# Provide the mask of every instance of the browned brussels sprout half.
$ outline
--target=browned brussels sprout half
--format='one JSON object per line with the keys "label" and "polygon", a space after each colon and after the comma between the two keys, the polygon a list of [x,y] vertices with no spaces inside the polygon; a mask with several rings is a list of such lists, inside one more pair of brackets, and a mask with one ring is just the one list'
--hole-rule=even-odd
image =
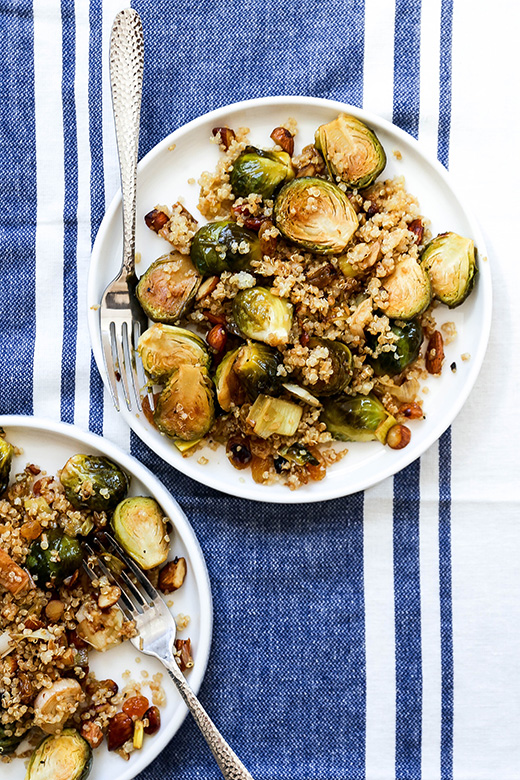
{"label": "browned brussels sprout half", "polygon": [[8,486],[12,461],[14,450],[13,446],[4,439],[5,438],[0,437],[0,495],[5,491]]}
{"label": "browned brussels sprout half", "polygon": [[358,226],[358,218],[346,194],[333,183],[312,177],[302,177],[285,184],[275,199],[274,217],[276,225],[283,235],[297,245],[319,254],[337,254],[343,252]]}
{"label": "browned brussels sprout half", "polygon": [[233,300],[232,311],[234,321],[241,334],[245,337],[261,341],[272,346],[278,346],[287,343],[292,324],[293,307],[288,301],[273,294],[269,289],[262,287],[256,287],[240,291]]}
{"label": "browned brussels sprout half", "polygon": [[326,349],[328,353],[327,357],[330,361],[332,370],[331,374],[325,379],[319,379],[314,383],[309,385],[312,393],[318,396],[326,396],[333,395],[342,391],[349,383],[352,377],[352,355],[349,348],[342,342],[316,337],[311,337],[308,345],[310,349],[321,348]]}
{"label": "browned brussels sprout half", "polygon": [[209,368],[210,358],[205,342],[197,335],[186,329],[161,323],[155,323],[142,334],[138,343],[138,349],[145,371],[152,381],[160,382],[166,379],[175,369],[184,364]]}
{"label": "browned brussels sprout half", "polygon": [[390,325],[393,336],[393,341],[382,348],[378,345],[376,336],[367,335],[367,342],[370,347],[379,351],[377,357],[369,359],[375,374],[380,376],[385,375],[393,376],[401,373],[405,368],[416,360],[419,354],[423,340],[423,331],[419,322],[413,320],[406,323],[401,327],[395,324]]}
{"label": "browned brussels sprout half", "polygon": [[155,261],[141,277],[136,289],[138,299],[145,313],[151,320],[168,324],[173,324],[178,321],[185,312],[192,301],[201,282],[201,277],[193,265],[189,257],[178,252],[172,252]]}
{"label": "browned brussels sprout half", "polygon": [[278,374],[278,367],[282,361],[280,354],[277,350],[262,343],[250,341],[240,349],[234,362],[233,369],[246,393],[251,400],[255,400],[260,393],[275,394],[279,391],[281,380]]}
{"label": "browned brussels sprout half", "polygon": [[320,419],[334,438],[343,441],[368,441],[376,439],[385,444],[389,429],[397,423],[395,419],[375,396],[367,396],[359,395],[352,397],[344,395],[325,400]]}
{"label": "browned brussels sprout half", "polygon": [[60,480],[64,488],[67,499],[77,508],[87,508],[98,512],[103,511],[109,512],[125,497],[129,486],[129,480],[126,474],[121,468],[104,456],[78,454],[68,459],[60,474]]}
{"label": "browned brussels sprout half", "polygon": [[204,276],[219,274],[226,270],[234,272],[250,268],[252,260],[261,260],[260,245],[258,235],[230,220],[223,220],[218,222],[209,223],[201,227],[194,236],[191,246],[191,260],[200,273]]}
{"label": "browned brussels sprout half", "polygon": [[240,349],[238,348],[228,352],[221,361],[216,370],[214,380],[216,391],[217,400],[223,411],[229,412],[232,404],[239,405],[245,401],[245,392],[236,374],[233,369],[234,363]]}
{"label": "browned brussels sprout half", "polygon": [[214,409],[213,394],[210,380],[206,371],[198,367],[187,365],[182,365],[173,372],[158,399],[154,415],[155,424],[159,430],[169,436],[186,441],[193,441],[201,438],[210,430],[214,417]]}
{"label": "browned brussels sprout half", "polygon": [[473,287],[477,271],[475,246],[472,240],[451,232],[447,232],[436,237],[425,248],[421,256],[421,265],[427,271],[435,297],[450,308],[454,308],[460,305],[469,295]]}
{"label": "browned brussels sprout half", "polygon": [[230,177],[233,194],[237,197],[246,197],[251,193],[260,194],[264,199],[271,198],[280,185],[294,178],[294,172],[289,153],[282,151],[266,151],[252,147],[247,147],[234,162]]}
{"label": "browned brussels sprout half", "polygon": [[393,273],[383,280],[382,285],[388,294],[388,299],[384,309],[385,314],[392,319],[409,320],[424,312],[432,300],[432,291],[429,276],[423,268],[416,260],[408,256],[397,263]]}
{"label": "browned brussels sprout half", "polygon": [[111,523],[116,539],[124,549],[145,571],[160,565],[166,560],[169,550],[169,539],[166,527],[166,520],[163,510],[153,498],[139,496],[125,499],[116,508],[111,519]]}
{"label": "browned brussels sprout half", "polygon": [[82,565],[83,557],[82,547],[78,540],[65,534],[59,528],[53,528],[45,531],[40,538],[32,542],[25,563],[26,568],[34,578],[40,588],[45,589],[46,585],[59,586]]}
{"label": "browned brussels sprout half", "polygon": [[319,127],[315,134],[315,145],[323,154],[331,178],[335,181],[339,179],[346,183],[349,188],[354,189],[364,188],[372,184],[385,167],[386,163],[386,156],[384,150],[375,133],[357,118],[343,113],[332,121]]}
{"label": "browned brussels sprout half", "polygon": [[59,734],[47,736],[38,746],[32,755],[27,769],[26,780],[86,780],[90,772],[92,761],[92,749],[88,742],[74,729],[70,728],[64,730]]}

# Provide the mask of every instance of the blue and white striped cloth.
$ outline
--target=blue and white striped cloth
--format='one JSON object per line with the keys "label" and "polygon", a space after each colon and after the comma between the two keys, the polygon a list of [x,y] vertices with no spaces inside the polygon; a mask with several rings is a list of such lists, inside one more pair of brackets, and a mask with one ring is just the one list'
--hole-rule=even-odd
{"label": "blue and white striped cloth", "polygon": [[[215,608],[214,645],[200,698],[257,780],[514,780],[520,778],[520,621],[519,424],[518,401],[520,332],[512,295],[519,289],[516,225],[518,218],[518,59],[519,5],[501,0],[324,0],[314,3],[268,0],[136,0],[144,25],[146,55],[140,154],[181,124],[219,105],[262,95],[300,94],[339,99],[378,113],[408,131],[447,166],[482,222],[494,269],[496,319],[486,362],[472,395],[450,431],[415,464],[369,491],[320,505],[296,506],[260,505],[207,490],[161,462],[123,426],[105,393],[90,350],[86,321],[85,291],[91,246],[106,207],[119,185],[108,83],[107,52],[111,22],[124,3],[111,0],[0,0],[0,142],[0,411],[50,417],[88,428],[129,449],[163,480],[189,516],[204,550],[212,582]],[[140,778],[215,778],[221,775],[189,718],[171,744]]]}

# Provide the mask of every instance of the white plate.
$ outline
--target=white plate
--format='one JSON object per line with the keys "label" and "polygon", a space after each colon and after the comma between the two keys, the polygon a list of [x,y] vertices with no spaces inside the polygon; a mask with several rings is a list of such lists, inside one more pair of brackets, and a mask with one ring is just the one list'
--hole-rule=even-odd
{"label": "white plate", "polygon": [[[181,638],[191,638],[195,664],[187,678],[191,687],[197,692],[204,676],[210,651],[212,628],[212,601],[208,575],[202,552],[190,524],[175,500],[151,472],[133,458],[102,438],[69,425],[35,418],[16,416],[0,416],[0,425],[6,432],[9,441],[24,451],[13,460],[12,475],[21,471],[28,462],[34,463],[51,475],[63,466],[68,458],[77,453],[104,455],[120,465],[131,478],[130,495],[150,495],[158,501],[174,527],[170,557],[185,556],[187,563],[187,575],[182,588],[165,599],[173,602],[172,613],[189,615],[191,619],[187,628],[177,634]],[[106,749],[106,741],[95,752],[90,780],[130,780],[149,765],[177,732],[187,713],[187,709],[165,669],[157,660],[139,653],[128,640],[104,653],[90,652],[91,668],[99,679],[113,678],[121,687],[124,683],[122,675],[125,670],[130,670],[132,679],[145,683],[142,671],[147,672],[149,681],[158,672],[163,674],[162,683],[167,699],[166,705],[160,707],[161,727],[157,734],[145,738],[142,750],[134,752],[128,762]],[[2,763],[0,773],[2,780],[22,780],[25,775],[24,761],[15,760],[8,764]],[[143,693],[151,699],[149,689],[143,686]]]}
{"label": "white plate", "polygon": [[[491,278],[484,241],[478,225],[459,199],[444,168],[435,160],[429,158],[414,139],[386,121],[354,107],[332,101],[299,97],[277,97],[247,101],[216,110],[193,121],[171,134],[147,154],[140,163],[138,183],[136,248],[143,258],[137,269],[138,276],[158,257],[168,251],[169,245],[145,226],[143,216],[157,204],[170,204],[182,198],[188,210],[204,222],[197,209],[199,186],[188,182],[189,178],[197,180],[203,170],[213,170],[219,155],[218,148],[209,142],[212,128],[221,125],[250,127],[251,143],[269,147],[271,130],[292,116],[298,121],[297,150],[313,141],[315,128],[344,111],[354,114],[375,129],[387,153],[388,162],[383,177],[388,178],[404,174],[407,187],[419,200],[421,213],[431,220],[432,234],[454,231],[474,239],[480,258],[476,289],[462,306],[454,310],[439,306],[436,310],[437,322],[454,321],[459,335],[446,349],[445,366],[441,377],[428,379],[429,394],[423,397],[426,419],[412,424],[412,441],[404,450],[394,451],[375,442],[349,444],[347,456],[328,471],[325,479],[292,491],[282,485],[263,486],[255,484],[248,470],[238,471],[231,466],[222,447],[215,452],[207,448],[203,453],[209,462],[203,466],[198,463],[199,453],[190,458],[183,458],[173,445],[141,416],[122,410],[121,414],[139,437],[168,463],[200,482],[230,494],[263,501],[288,503],[317,501],[346,495],[364,489],[397,472],[421,455],[449,426],[465,402],[479,372],[487,344],[491,317]],[[118,272],[122,252],[120,198],[117,194],[105,215],[94,245],[88,284],[89,325],[94,354],[105,383],[98,314],[94,307],[99,304],[104,289]],[[457,364],[456,374],[449,370],[453,361]],[[460,358],[463,353],[471,356],[466,362]],[[399,151],[403,159],[397,159],[394,151]]]}

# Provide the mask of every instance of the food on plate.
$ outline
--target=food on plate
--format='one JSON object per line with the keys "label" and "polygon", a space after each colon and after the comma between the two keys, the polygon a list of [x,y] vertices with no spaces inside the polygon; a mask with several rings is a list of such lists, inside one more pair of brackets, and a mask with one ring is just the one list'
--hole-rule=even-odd
{"label": "food on plate", "polygon": [[187,309],[195,295],[200,285],[201,277],[189,257],[177,252],[172,252],[155,261],[140,279],[136,291],[138,299],[147,316],[154,321],[169,324],[175,324]]}
{"label": "food on plate", "polygon": [[[143,746],[145,738],[160,729],[159,705],[165,698],[157,681],[123,679],[121,687],[112,679],[97,679],[89,669],[93,652],[104,652],[135,635],[135,624],[125,618],[117,604],[122,591],[97,565],[99,556],[109,571],[119,575],[125,563],[103,548],[103,530],[111,525],[119,543],[166,595],[183,586],[187,572],[186,558],[176,557],[167,562],[170,545],[168,519],[153,497],[129,496],[130,480],[126,473],[107,457],[85,454],[73,455],[53,477],[30,462],[20,474],[11,474],[15,442],[8,443],[2,430],[0,437],[0,452],[5,454],[2,465],[4,482],[0,494],[0,760],[31,757],[26,776],[29,780],[86,779],[92,762],[92,751],[103,743],[126,759]],[[182,671],[194,665],[189,639],[178,639],[175,654]],[[95,555],[84,553],[83,538],[98,551]]]}
{"label": "food on plate", "polygon": [[[239,470],[250,469],[253,480],[263,484],[282,482],[292,489],[325,477],[327,468],[349,454],[338,442],[377,442],[399,450],[411,441],[413,427],[423,419],[421,382],[442,372],[444,364],[444,337],[453,339],[454,323],[437,328],[435,307],[460,305],[473,288],[478,269],[474,241],[449,231],[433,238],[427,215],[422,215],[416,197],[407,191],[403,177],[381,179],[388,158],[375,132],[357,117],[343,112],[321,126],[296,150],[297,130],[294,120],[273,129],[263,148],[251,145],[247,128],[215,127],[212,140],[221,151],[215,170],[201,172],[197,218],[177,201],[172,207],[157,205],[144,217],[148,226],[191,262],[200,280],[172,319],[166,320],[144,306],[153,323],[141,338],[139,348],[148,381],[155,403],[142,398],[146,419],[187,457],[207,443],[212,449],[224,444],[230,463]],[[167,300],[178,298],[177,284],[163,276],[162,297]],[[144,272],[138,287],[147,288],[149,271]],[[165,260],[149,258],[150,270]]]}

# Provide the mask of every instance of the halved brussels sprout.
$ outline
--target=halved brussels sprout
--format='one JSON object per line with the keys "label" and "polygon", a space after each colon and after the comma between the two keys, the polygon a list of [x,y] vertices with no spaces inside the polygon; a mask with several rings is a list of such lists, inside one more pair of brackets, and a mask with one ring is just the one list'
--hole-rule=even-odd
{"label": "halved brussels sprout", "polygon": [[332,374],[325,379],[319,379],[314,383],[309,385],[311,392],[318,396],[326,396],[333,395],[342,391],[349,383],[352,377],[352,355],[350,350],[343,342],[317,337],[311,337],[308,344],[310,350],[319,347],[325,347],[328,351],[328,359],[330,359],[332,366]]}
{"label": "halved brussels sprout", "polygon": [[337,254],[343,252],[358,227],[358,217],[346,194],[333,183],[312,177],[302,177],[294,180],[284,185],[275,200],[274,217],[276,225],[283,235],[297,245],[319,254]]}
{"label": "halved brussels sprout", "polygon": [[235,197],[246,197],[251,193],[260,194],[264,199],[271,198],[281,184],[294,178],[294,173],[290,155],[284,151],[266,151],[253,147],[247,147],[234,162],[230,176],[231,186]]}
{"label": "halved brussels sprout", "polygon": [[12,459],[14,452],[13,446],[4,439],[0,437],[0,495],[8,488]]}
{"label": "halved brussels sprout", "polygon": [[277,350],[262,343],[250,341],[240,348],[233,365],[233,370],[250,399],[254,400],[261,393],[277,394],[280,387],[280,378],[277,372],[279,366],[282,361],[280,354]]}
{"label": "halved brussels sprout", "polygon": [[292,326],[293,307],[288,301],[275,295],[268,289],[264,287],[256,287],[245,290],[241,290],[233,299],[232,312],[235,323],[243,336],[263,342],[272,346],[278,346],[286,343]]}
{"label": "halved brussels sprout", "polygon": [[137,297],[145,313],[151,320],[168,324],[173,324],[178,321],[185,312],[192,301],[201,283],[201,278],[189,257],[178,252],[174,251],[157,259],[145,272],[139,281],[136,290]]}
{"label": "halved brussels sprout", "polygon": [[351,397],[345,395],[325,400],[320,418],[334,438],[343,441],[368,441],[377,439],[384,444],[391,427],[396,424],[395,418],[388,412],[380,401],[373,395],[367,396],[359,395]]}
{"label": "halved brussels sprout", "polygon": [[245,393],[233,369],[234,363],[240,349],[238,348],[228,352],[217,367],[214,379],[216,390],[217,401],[224,412],[229,412],[232,404],[239,405],[245,401]]}
{"label": "halved brussels sprout", "polygon": [[163,511],[159,505],[153,498],[139,496],[125,499],[116,508],[110,521],[117,540],[128,554],[145,570],[151,569],[161,564],[166,560],[169,550],[169,539],[166,527],[166,519]]}
{"label": "halved brussels sprout", "polygon": [[[415,361],[419,355],[423,339],[423,330],[419,322],[412,320],[401,327],[395,324],[391,324],[391,331],[396,337],[392,345],[396,350],[383,351],[375,358],[369,359],[375,374],[380,376],[385,375],[393,376],[401,373],[407,366]],[[374,349],[377,345],[377,338],[371,335],[367,340],[369,345]]]}
{"label": "halved brussels sprout", "polygon": [[32,542],[25,563],[26,568],[37,582],[38,586],[43,590],[49,583],[53,588],[61,585],[65,579],[71,575],[82,565],[83,557],[82,547],[77,539],[64,534],[60,528],[45,530],[40,537]]}
{"label": "halved brussels sprout", "polygon": [[25,780],[86,780],[90,772],[92,763],[92,749],[88,742],[74,729],[66,729],[59,734],[46,737],[38,746],[33,753],[28,766]]}
{"label": "halved brussels sprout", "polygon": [[69,459],[60,473],[60,480],[64,488],[67,499],[77,508],[88,508],[95,511],[111,511],[126,494],[129,486],[129,480],[126,474],[121,468],[104,456],[77,454]]}
{"label": "halved brussels sprout", "polygon": [[352,189],[361,189],[371,185],[386,166],[386,156],[383,148],[374,132],[358,119],[352,116],[342,113],[334,120],[319,127],[315,134],[315,145],[323,154],[330,175],[334,181],[341,179]]}
{"label": "halved brussels sprout", "polygon": [[231,220],[223,220],[204,225],[196,232],[191,245],[191,260],[199,272],[204,276],[219,274],[225,271],[234,272],[250,268],[252,260],[261,260],[260,242],[257,234]]}
{"label": "halved brussels sprout", "polygon": [[423,312],[430,304],[432,297],[432,291],[429,276],[421,265],[411,257],[407,256],[396,264],[394,271],[382,283],[382,287],[388,292],[388,300],[383,312],[392,319],[410,320]]}
{"label": "halved brussels sprout", "polygon": [[0,724],[0,756],[4,755],[8,755],[14,752],[23,739],[25,735],[15,736],[14,732],[20,724],[17,722],[10,724]]}
{"label": "halved brussels sprout", "polygon": [[287,460],[295,463],[298,465],[307,465],[318,466],[320,461],[305,447],[300,444],[296,443],[288,447],[281,448],[279,451],[280,456]]}
{"label": "halved brussels sprout", "polygon": [[425,247],[420,259],[421,266],[425,269],[429,276],[435,297],[450,308],[454,308],[460,305],[468,296],[472,290],[477,271],[476,260],[476,252],[473,240],[459,235],[453,232],[447,232],[436,237]]}
{"label": "halved brussels sprout", "polygon": [[205,342],[197,335],[186,329],[161,323],[155,323],[142,334],[138,343],[138,351],[147,374],[153,382],[163,382],[175,369],[184,364],[209,368],[211,360]]}
{"label": "halved brussels sprout", "polygon": [[158,399],[154,415],[155,424],[159,430],[169,436],[186,441],[191,441],[202,438],[210,429],[214,418],[214,406],[212,388],[207,372],[200,368],[188,365],[182,365],[173,372]]}
{"label": "halved brussels sprout", "polygon": [[250,409],[247,418],[247,422],[253,429],[255,434],[265,439],[274,434],[282,436],[291,436],[295,434],[301,419],[303,410],[299,405],[281,399],[263,395],[259,395]]}

